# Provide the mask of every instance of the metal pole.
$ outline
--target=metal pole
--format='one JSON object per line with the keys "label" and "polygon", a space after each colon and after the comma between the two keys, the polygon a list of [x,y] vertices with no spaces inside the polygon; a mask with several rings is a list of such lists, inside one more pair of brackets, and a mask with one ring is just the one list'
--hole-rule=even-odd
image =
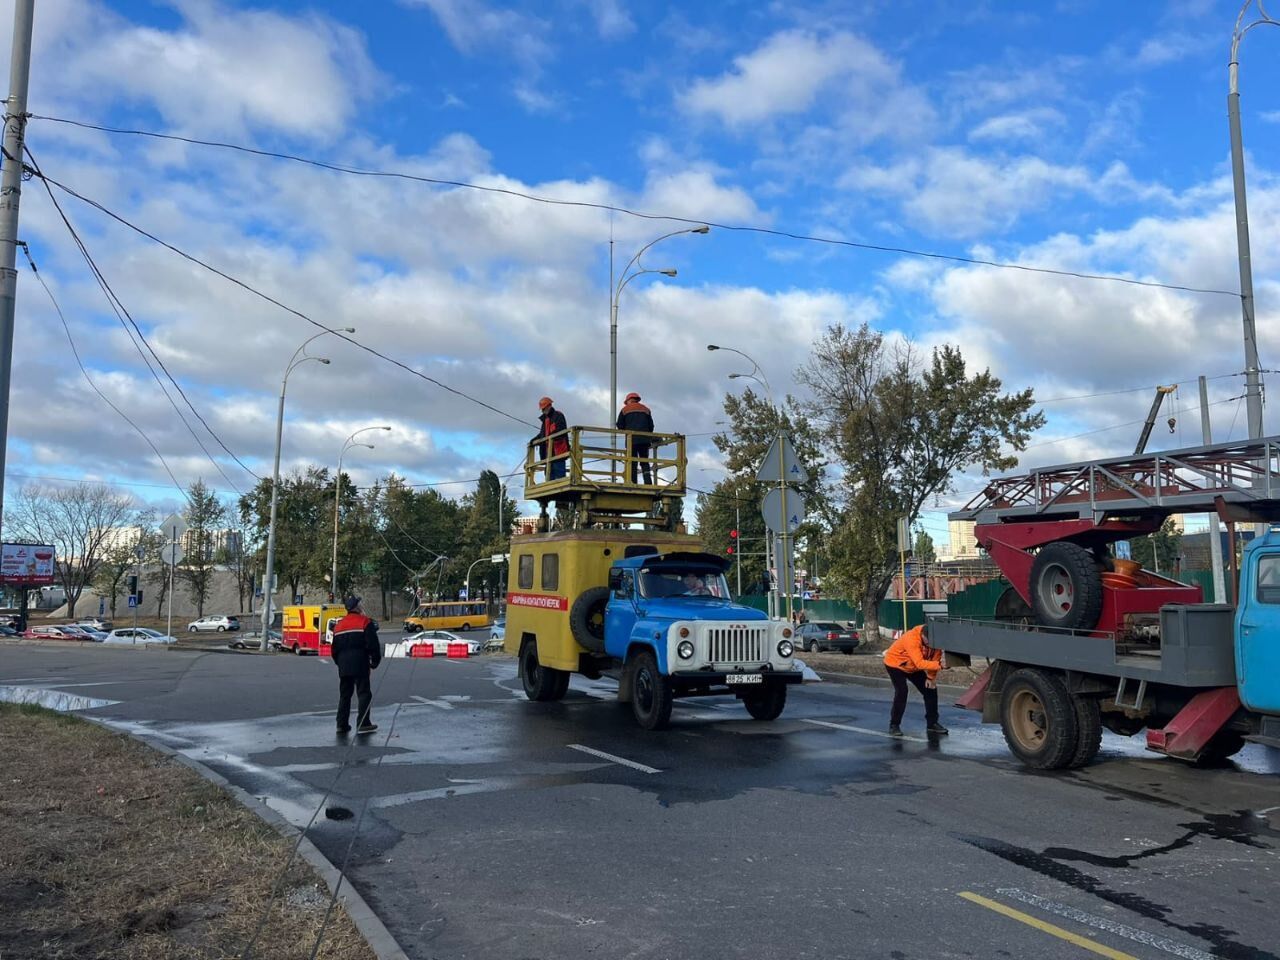
{"label": "metal pole", "polygon": [[617,301],[615,287],[614,242],[612,234],[613,225],[611,219],[610,228],[611,234],[609,244],[609,278],[610,302],[610,337],[611,359],[611,408],[604,422],[606,424],[614,424],[618,409],[616,401],[617,384],[616,378],[617,316]]}
{"label": "metal pole", "polygon": [[1267,15],[1259,1],[1258,8],[1262,18],[1242,28],[1243,18],[1253,0],[1246,0],[1238,16],[1232,42],[1229,69],[1228,113],[1237,235],[1245,357],[1246,397],[1249,437],[1256,438],[1263,434],[1261,383],[1256,339],[1255,304],[1253,286],[1239,98],[1238,79],[1239,68],[1238,53],[1240,42],[1247,31],[1260,24],[1278,24]]}
{"label": "metal pole", "polygon": [[275,585],[275,549],[282,434],[288,373],[285,375],[279,397],[269,522],[262,622],[262,635],[259,649],[265,653],[269,648],[269,631],[272,620],[273,600],[273,592]]}
{"label": "metal pole", "polygon": [[735,519],[736,529],[738,533],[737,542],[735,546],[736,554],[736,576],[737,596],[741,598],[742,592],[742,588],[741,575],[742,571],[741,564],[741,554],[743,541],[740,514],[740,504],[735,504]]}
{"label": "metal pole", "polygon": [[905,632],[909,628],[908,619],[907,584],[906,573],[906,551],[900,551],[901,578],[902,620],[902,631]]}
{"label": "metal pole", "polygon": [[345,443],[340,453],[335,480],[334,530],[333,535],[331,581],[331,593],[335,601],[340,601],[337,583],[337,559],[339,524],[339,509],[342,462],[347,447]]}
{"label": "metal pole", "polygon": [[169,578],[167,635],[172,637],[172,625],[174,582],[174,572],[176,565],[177,526],[171,528],[171,535],[169,539]]}
{"label": "metal pole", "polygon": [[24,136],[27,111],[34,0],[16,0],[12,44],[9,96],[5,104],[3,139],[4,154],[0,179],[0,516],[3,512],[4,494],[4,476],[6,464],[17,281],[16,260]]}
{"label": "metal pole", "polygon": [[[1216,513],[1209,516],[1209,531],[1211,562],[1213,577],[1214,603],[1225,603],[1226,599],[1220,523]],[[1199,386],[1202,428],[1202,440],[1205,445],[1212,444],[1211,422],[1208,406],[1206,377],[1202,375],[1199,379]]]}

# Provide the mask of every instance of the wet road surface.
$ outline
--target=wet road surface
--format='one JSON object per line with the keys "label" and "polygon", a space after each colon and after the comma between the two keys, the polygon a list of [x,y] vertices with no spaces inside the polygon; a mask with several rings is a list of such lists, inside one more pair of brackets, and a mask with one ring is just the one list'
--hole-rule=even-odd
{"label": "wet road surface", "polygon": [[1030,957],[1265,958],[1280,955],[1280,920],[1273,906],[1280,886],[1280,755],[1253,745],[1220,770],[1201,770],[1143,752],[1140,741],[1106,735],[1098,763],[1073,774],[1037,774],[1011,760],[997,727],[978,726],[974,714],[943,710],[951,737],[926,739],[919,699],[908,706],[905,742],[886,738],[887,690],[830,683],[794,688],[785,714],[773,724],[756,723],[732,697],[678,701],[671,731],[645,734],[613,699],[613,683],[576,678],[562,704],[526,703],[510,658],[389,660],[374,674],[376,735],[365,738],[334,737],[334,668],[314,658],[6,646],[0,681],[5,688],[82,697],[87,714],[157,739],[203,762],[304,827],[317,845],[346,872],[413,958],[727,957],[852,958]]}

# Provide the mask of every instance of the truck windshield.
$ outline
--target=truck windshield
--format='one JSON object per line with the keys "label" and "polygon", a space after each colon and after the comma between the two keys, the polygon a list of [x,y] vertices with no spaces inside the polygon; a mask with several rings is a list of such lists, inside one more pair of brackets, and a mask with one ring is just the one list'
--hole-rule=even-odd
{"label": "truck windshield", "polygon": [[640,594],[644,598],[687,597],[722,600],[730,599],[730,595],[723,575],[717,571],[704,569],[690,570],[668,569],[657,570],[643,569],[638,577]]}

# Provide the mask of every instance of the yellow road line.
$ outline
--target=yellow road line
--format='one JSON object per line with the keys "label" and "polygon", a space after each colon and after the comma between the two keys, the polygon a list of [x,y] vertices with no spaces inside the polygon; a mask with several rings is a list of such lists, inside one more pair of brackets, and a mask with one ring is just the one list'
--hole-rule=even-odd
{"label": "yellow road line", "polygon": [[1111,960],[1139,960],[1133,955],[1104,946],[1086,937],[1078,935],[998,902],[972,892],[962,891],[957,894],[962,898],[1013,919]]}

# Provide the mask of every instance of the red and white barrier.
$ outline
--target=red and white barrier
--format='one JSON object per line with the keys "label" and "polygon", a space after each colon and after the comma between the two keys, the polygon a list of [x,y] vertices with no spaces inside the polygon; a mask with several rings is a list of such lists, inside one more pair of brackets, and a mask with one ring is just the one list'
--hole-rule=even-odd
{"label": "red and white barrier", "polygon": [[465,643],[448,643],[446,654],[448,658],[467,658],[469,655],[469,646]]}

